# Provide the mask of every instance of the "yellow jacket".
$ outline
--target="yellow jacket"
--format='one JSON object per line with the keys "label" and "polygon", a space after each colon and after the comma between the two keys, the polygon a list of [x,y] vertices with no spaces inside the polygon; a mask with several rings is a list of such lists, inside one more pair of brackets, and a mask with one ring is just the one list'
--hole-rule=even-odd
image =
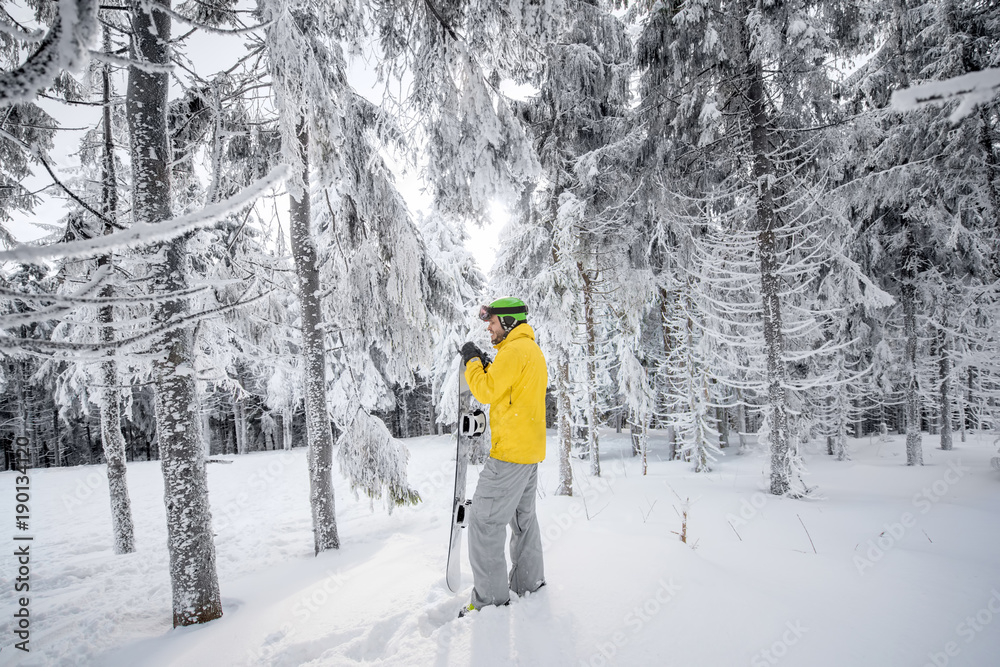
{"label": "yellow jacket", "polygon": [[525,322],[517,326],[496,347],[497,353],[493,362],[484,370],[478,358],[470,360],[465,369],[465,377],[473,395],[479,402],[490,405],[490,421],[492,444],[490,455],[498,460],[521,464],[540,463],[545,457],[545,398],[547,383],[547,370],[544,356],[536,343],[533,329]]}

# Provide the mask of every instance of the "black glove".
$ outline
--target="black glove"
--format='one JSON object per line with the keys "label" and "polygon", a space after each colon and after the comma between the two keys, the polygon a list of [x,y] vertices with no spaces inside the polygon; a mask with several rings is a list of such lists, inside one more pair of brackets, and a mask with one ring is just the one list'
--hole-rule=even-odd
{"label": "black glove", "polygon": [[463,365],[465,365],[471,360],[478,357],[485,368],[486,365],[486,359],[484,353],[473,342],[466,342],[462,347],[460,351],[463,361]]}

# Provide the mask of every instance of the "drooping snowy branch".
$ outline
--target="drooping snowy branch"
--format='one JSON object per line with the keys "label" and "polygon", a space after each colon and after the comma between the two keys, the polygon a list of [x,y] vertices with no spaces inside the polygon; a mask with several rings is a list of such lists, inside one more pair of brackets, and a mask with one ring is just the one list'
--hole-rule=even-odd
{"label": "drooping snowy branch", "polygon": [[386,505],[389,512],[397,505],[415,504],[421,500],[419,494],[408,485],[406,471],[409,454],[404,445],[390,434],[384,423],[379,419],[359,408],[354,411],[354,416],[339,439],[340,446],[338,457],[342,473],[350,480],[352,489],[356,493],[360,490],[373,500],[386,496]]}
{"label": "drooping snowy branch", "polygon": [[[99,269],[91,276],[89,281],[73,294],[61,297],[65,300],[61,303],[56,299],[51,299],[56,302],[47,307],[33,311],[0,315],[0,329],[8,329],[33,322],[43,322],[55,319],[58,314],[68,309],[67,303],[72,303],[73,299],[84,299],[101,287],[103,283],[110,275],[110,271],[106,269]],[[4,292],[14,292],[11,290],[3,290],[0,294]],[[19,293],[18,298],[24,298]]]}
{"label": "drooping snowy branch", "polygon": [[247,297],[237,302],[190,314],[178,319],[160,325],[127,338],[123,338],[110,343],[85,343],[77,342],[29,339],[0,335],[0,350],[10,352],[21,351],[43,357],[53,356],[59,353],[72,353],[75,360],[80,361],[91,359],[97,361],[105,359],[107,354],[115,350],[125,349],[155,341],[164,336],[182,329],[200,321],[210,319],[258,302],[268,297],[271,292],[269,291],[251,297]]}
{"label": "drooping snowy branch", "polygon": [[158,223],[137,223],[127,230],[100,237],[67,243],[42,246],[22,246],[0,253],[0,262],[9,261],[28,263],[38,263],[44,260],[59,258],[65,259],[94,257],[101,254],[128,248],[138,248],[171,240],[189,232],[209,226],[225,218],[233,212],[251,204],[268,191],[280,183],[286,177],[287,169],[284,165],[273,168],[268,175],[254,182],[232,197],[216,204],[211,204],[196,212]]}
{"label": "drooping snowy branch", "polygon": [[26,302],[39,302],[71,306],[92,305],[152,304],[168,300],[174,300],[203,293],[208,290],[210,286],[196,286],[183,290],[166,293],[159,293],[151,295],[100,297],[88,297],[79,292],[71,295],[40,293],[36,294],[26,293],[6,288],[0,286],[0,297],[20,300]]}
{"label": "drooping snowy branch", "polygon": [[955,101],[960,102],[948,119],[953,125],[973,113],[978,106],[990,102],[1000,93],[1000,68],[992,68],[965,74],[940,81],[932,81],[892,92],[891,102],[894,109],[902,112],[917,110],[930,105],[940,105]]}

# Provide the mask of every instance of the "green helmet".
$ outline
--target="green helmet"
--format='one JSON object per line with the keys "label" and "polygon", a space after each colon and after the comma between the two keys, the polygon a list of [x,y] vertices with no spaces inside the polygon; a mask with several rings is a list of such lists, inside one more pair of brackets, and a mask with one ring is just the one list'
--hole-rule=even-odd
{"label": "green helmet", "polygon": [[527,322],[527,308],[523,301],[517,298],[511,297],[504,297],[494,301],[487,306],[481,306],[479,317],[484,321],[489,321],[492,315],[497,315],[501,324],[505,331],[509,331],[519,324]]}

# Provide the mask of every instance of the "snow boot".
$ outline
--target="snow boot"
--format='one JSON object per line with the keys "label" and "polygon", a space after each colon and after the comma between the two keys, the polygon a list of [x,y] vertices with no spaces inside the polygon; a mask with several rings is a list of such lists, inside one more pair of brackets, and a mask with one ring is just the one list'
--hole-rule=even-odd
{"label": "snow boot", "polygon": [[[471,613],[480,610],[475,607],[473,603],[471,603],[464,607],[459,611],[458,618],[462,618]],[[507,602],[503,603],[503,605],[495,605],[498,606],[510,606],[511,603],[509,599]]]}

